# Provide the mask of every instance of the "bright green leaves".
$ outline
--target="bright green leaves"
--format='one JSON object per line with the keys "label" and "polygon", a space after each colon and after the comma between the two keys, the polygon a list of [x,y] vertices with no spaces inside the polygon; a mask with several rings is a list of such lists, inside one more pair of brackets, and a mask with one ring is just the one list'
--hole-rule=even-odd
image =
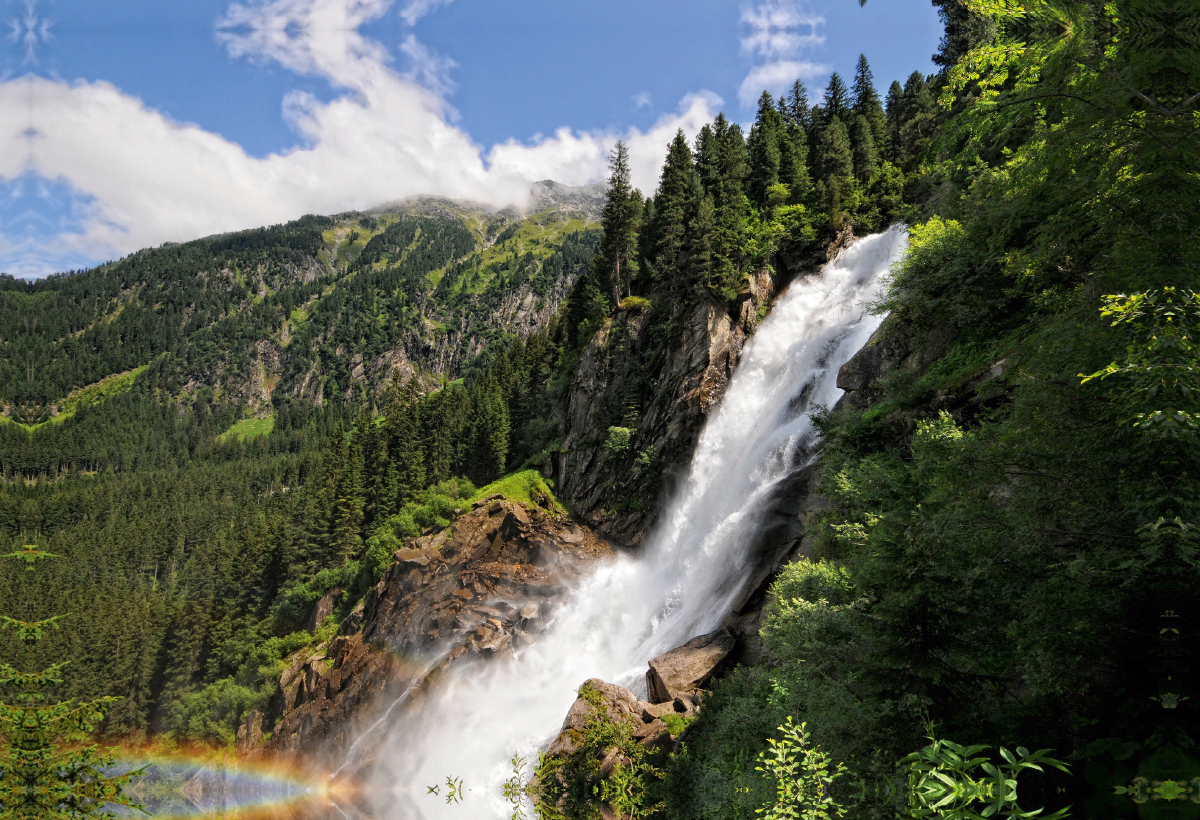
{"label": "bright green leaves", "polygon": [[1159,290],[1106,296],[1100,313],[1128,336],[1125,357],[1089,375],[1079,374],[1083,383],[1121,376],[1124,383],[1119,392],[1133,425],[1148,432],[1171,438],[1194,437],[1200,424],[1200,294],[1166,285]]}
{"label": "bright green leaves", "polygon": [[[982,745],[965,746],[949,741],[930,738],[932,743],[901,760],[908,778],[910,816],[917,818],[938,818],[942,820],[983,820],[996,816],[1010,819],[1041,817],[1042,808],[1026,812],[1017,805],[1017,785],[1019,774],[1028,770],[1043,772],[1047,766],[1067,773],[1067,764],[1049,757],[1050,749],[1033,752],[1018,746],[1014,752],[1002,747],[998,748],[1002,763],[994,763],[985,753],[989,747]],[[1066,816],[1066,808],[1045,816],[1042,820],[1056,820]]]}
{"label": "bright green leaves", "polygon": [[835,800],[832,791],[834,782],[846,773],[844,764],[834,762],[829,755],[813,744],[805,722],[796,727],[790,715],[778,729],[782,738],[767,738],[768,750],[760,753],[756,770],[764,773],[775,784],[775,793],[772,803],[755,811],[766,820],[830,820],[845,815],[845,808]]}

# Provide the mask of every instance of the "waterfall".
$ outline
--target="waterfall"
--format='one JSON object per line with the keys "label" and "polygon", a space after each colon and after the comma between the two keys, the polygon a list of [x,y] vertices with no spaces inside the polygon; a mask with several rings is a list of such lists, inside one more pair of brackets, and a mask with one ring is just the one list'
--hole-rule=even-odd
{"label": "waterfall", "polygon": [[[880,295],[883,277],[906,244],[906,230],[899,226],[859,240],[817,274],[794,282],[781,296],[745,349],[720,406],[707,420],[686,478],[666,508],[639,558],[618,557],[601,565],[573,591],[541,638],[515,658],[453,669],[418,708],[395,719],[375,773],[379,791],[389,796],[376,809],[379,818],[507,818],[512,813],[499,788],[511,772],[508,761],[516,753],[536,764],[538,749],[554,736],[584,680],[596,677],[643,691],[647,660],[719,626],[755,568],[747,556],[776,487],[810,460],[815,434],[809,410],[834,404],[842,393],[836,386],[837,371],[867,341],[882,319],[867,312],[865,305]],[[426,786],[444,783],[448,776],[463,779],[464,804],[449,804],[426,793]]]}

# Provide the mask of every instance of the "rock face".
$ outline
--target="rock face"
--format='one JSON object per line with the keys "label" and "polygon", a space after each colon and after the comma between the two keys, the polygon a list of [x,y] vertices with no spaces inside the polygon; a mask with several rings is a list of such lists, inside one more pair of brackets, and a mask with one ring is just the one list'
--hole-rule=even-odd
{"label": "rock face", "polygon": [[698,701],[694,697],[657,704],[642,701],[626,688],[597,679],[590,679],[581,686],[579,696],[568,712],[558,735],[544,752],[549,757],[567,757],[579,751],[588,718],[595,710],[601,710],[611,722],[630,724],[634,738],[645,747],[665,746],[668,750],[674,743],[662,718],[669,713],[689,718],[696,714]]}
{"label": "rock face", "polygon": [[508,653],[528,643],[548,620],[567,585],[578,578],[592,560],[612,553],[609,544],[563,515],[496,497],[458,518],[449,529],[411,540],[395,554],[392,568],[343,621],[339,634],[327,643],[292,655],[281,677],[279,691],[263,711],[249,714],[238,731],[237,748],[241,754],[324,755],[330,760],[343,760],[347,749],[394,704],[461,657]]}
{"label": "rock face", "polygon": [[[684,318],[681,332],[668,350],[656,355],[650,348],[647,317],[639,308],[619,312],[593,336],[582,356],[570,388],[564,420],[564,444],[551,466],[561,494],[588,523],[630,545],[641,543],[661,492],[660,479],[687,463],[708,413],[721,400],[747,337],[757,327],[776,289],[770,273],[765,270],[748,279],[739,297],[727,307],[711,302],[700,303]],[[604,445],[610,427],[634,427],[628,451],[612,454]]]}
{"label": "rock face", "polygon": [[737,646],[737,640],[728,629],[723,628],[712,633],[694,638],[682,646],[656,657],[649,662],[649,669],[646,675],[650,701],[657,704],[674,701],[678,698],[695,694],[714,674]]}

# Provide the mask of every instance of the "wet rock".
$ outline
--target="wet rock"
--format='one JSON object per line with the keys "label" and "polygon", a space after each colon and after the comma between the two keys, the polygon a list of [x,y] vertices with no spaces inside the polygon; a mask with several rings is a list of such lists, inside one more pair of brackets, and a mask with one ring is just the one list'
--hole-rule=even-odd
{"label": "wet rock", "polygon": [[723,628],[712,633],[694,638],[682,646],[661,655],[650,661],[647,679],[650,700],[655,703],[661,703],[688,696],[704,685],[735,648],[738,640],[727,630]]}

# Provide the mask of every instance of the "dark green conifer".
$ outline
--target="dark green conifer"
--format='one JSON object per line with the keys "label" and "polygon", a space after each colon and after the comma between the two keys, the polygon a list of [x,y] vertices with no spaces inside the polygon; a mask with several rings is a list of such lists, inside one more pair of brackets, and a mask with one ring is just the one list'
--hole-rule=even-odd
{"label": "dark green conifer", "polygon": [[769,189],[780,182],[780,168],[782,160],[781,137],[783,126],[782,118],[775,107],[773,97],[765,90],[759,100],[758,113],[748,141],[750,168],[747,193],[754,204],[761,208],[766,206]]}
{"label": "dark green conifer", "polygon": [[787,122],[798,127],[806,132],[811,128],[812,118],[812,113],[809,105],[807,88],[801,79],[796,79],[788,93],[785,99],[781,99],[781,112]]}
{"label": "dark green conifer", "polygon": [[848,90],[839,73],[835,71],[831,76],[828,84],[824,92],[824,104],[822,110],[822,116],[826,126],[834,119],[841,119],[845,121],[848,111],[851,107],[851,101]]}
{"label": "dark green conifer", "polygon": [[604,238],[597,256],[597,261],[608,281],[614,304],[619,302],[623,294],[628,295],[631,280],[635,272],[632,268],[636,255],[638,224],[637,219],[642,211],[641,196],[631,185],[628,150],[623,141],[618,141],[610,155],[610,176],[602,217]]}
{"label": "dark green conifer", "polygon": [[851,134],[851,141],[853,156],[854,175],[863,184],[867,183],[872,176],[878,164],[878,160],[872,128],[866,116],[858,115],[855,120]]}
{"label": "dark green conifer", "polygon": [[657,287],[672,299],[679,298],[686,288],[683,256],[688,224],[697,205],[695,201],[697,177],[693,164],[692,154],[683,131],[679,130],[669,147],[655,198],[655,245],[653,254],[651,276]]}
{"label": "dark green conifer", "polygon": [[853,109],[855,114],[866,119],[870,128],[870,133],[875,146],[881,145],[886,138],[887,118],[875,87],[872,73],[865,55],[860,54],[856,69],[852,90],[853,98]]}

